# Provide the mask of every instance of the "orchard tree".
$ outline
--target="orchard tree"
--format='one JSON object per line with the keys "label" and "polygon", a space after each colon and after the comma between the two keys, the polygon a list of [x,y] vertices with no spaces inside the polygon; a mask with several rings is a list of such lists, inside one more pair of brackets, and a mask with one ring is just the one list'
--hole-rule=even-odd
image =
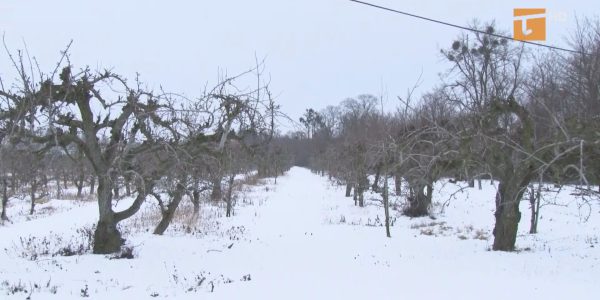
{"label": "orchard tree", "polygon": [[[88,68],[77,70],[71,66],[65,50],[55,69],[47,74],[39,70],[33,74],[30,70],[36,66],[26,67],[28,60],[19,52],[15,55],[8,53],[19,80],[14,84],[0,86],[0,95],[2,110],[0,116],[6,132],[19,143],[31,143],[40,145],[42,151],[58,147],[62,148],[75,145],[90,163],[93,174],[97,181],[97,197],[99,217],[94,236],[94,253],[112,253],[119,250],[123,240],[117,227],[118,223],[130,217],[136,213],[165,170],[159,166],[144,165],[144,157],[160,152],[166,144],[179,144],[184,136],[191,136],[209,129],[220,116],[212,115],[213,111],[220,109],[236,111],[239,98],[226,90],[236,79],[251,72],[225,79],[197,100],[190,101],[163,91],[156,93],[146,90],[138,79],[131,82],[111,71],[92,71]],[[137,193],[133,203],[122,211],[113,211],[113,200],[120,176],[130,176]],[[225,119],[221,130],[226,136],[233,128],[235,119]],[[226,141],[222,133],[216,142],[219,146]],[[30,124],[35,124],[34,130],[30,129]]]}

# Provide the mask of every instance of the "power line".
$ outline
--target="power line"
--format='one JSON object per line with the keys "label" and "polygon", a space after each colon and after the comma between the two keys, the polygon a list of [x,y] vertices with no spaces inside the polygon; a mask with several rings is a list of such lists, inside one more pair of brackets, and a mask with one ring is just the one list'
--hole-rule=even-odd
{"label": "power line", "polygon": [[473,28],[466,27],[430,18],[417,15],[382,6],[366,2],[355,0],[349,0],[349,1],[364,5],[383,10],[404,15],[419,19],[461,29],[488,35],[493,36],[498,38],[502,38],[531,45],[543,47],[551,49],[563,51],[585,55],[585,53],[580,51],[549,45],[534,42],[515,39],[515,38],[494,33],[487,32]]}

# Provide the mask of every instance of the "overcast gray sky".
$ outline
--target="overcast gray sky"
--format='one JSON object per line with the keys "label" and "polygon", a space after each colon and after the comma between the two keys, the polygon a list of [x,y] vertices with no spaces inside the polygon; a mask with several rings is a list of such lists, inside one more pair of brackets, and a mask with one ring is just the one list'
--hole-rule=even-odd
{"label": "overcast gray sky", "polygon": [[[113,68],[115,72],[132,77],[137,71],[151,88],[161,85],[168,91],[184,93],[189,96],[198,95],[206,82],[214,82],[220,68],[232,75],[254,66],[255,56],[266,59],[267,72],[271,75],[271,87],[284,111],[296,120],[308,106],[318,109],[337,104],[345,98],[364,93],[381,94],[382,90],[389,96],[388,107],[396,106],[396,96],[404,95],[422,73],[422,82],[418,93],[425,92],[437,83],[439,76],[449,65],[439,55],[440,48],[449,46],[459,30],[359,5],[346,0],[229,0],[213,1],[149,0],[143,1],[25,0],[0,0],[0,31],[5,33],[8,46],[12,49],[22,48],[25,40],[31,53],[36,56],[45,70],[52,68],[65,45],[73,38],[74,42],[71,51],[72,62],[78,67],[89,65],[93,68]],[[371,0],[374,3],[463,25],[476,18],[482,21],[494,20],[500,29],[512,32],[513,8],[548,8],[548,44],[567,47],[565,38],[575,25],[575,16],[591,16],[600,13],[600,2],[596,0],[546,1],[433,1],[429,0],[409,1]],[[0,55],[0,76],[9,74],[6,53]]]}

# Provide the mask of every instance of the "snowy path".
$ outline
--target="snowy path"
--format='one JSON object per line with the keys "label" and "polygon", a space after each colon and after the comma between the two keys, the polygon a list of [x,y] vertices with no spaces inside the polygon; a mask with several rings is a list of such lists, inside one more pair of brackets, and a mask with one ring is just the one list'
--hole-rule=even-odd
{"label": "snowy path", "polygon": [[[254,205],[240,206],[236,217],[219,219],[221,230],[243,226],[244,233],[231,240],[231,234],[196,236],[173,234],[160,237],[146,233],[130,235],[130,242],[137,247],[138,257],[132,260],[109,260],[102,256],[59,257],[32,262],[18,258],[10,249],[21,235],[71,232],[95,219],[96,209],[93,203],[75,207],[71,210],[37,220],[0,227],[0,246],[10,250],[0,254],[0,280],[45,284],[49,279],[59,288],[56,296],[44,289],[32,295],[32,299],[81,299],[80,290],[87,285],[91,299],[147,299],[160,298],[183,299],[512,299],[596,299],[600,288],[596,284],[600,274],[600,255],[597,248],[587,246],[587,239],[597,237],[598,221],[581,224],[566,215],[555,214],[548,218],[563,218],[560,223],[544,223],[544,233],[533,237],[521,234],[518,243],[535,246],[533,252],[501,253],[486,251],[491,241],[457,238],[456,230],[472,224],[477,229],[489,229],[493,224],[489,191],[471,191],[468,200],[454,201],[441,220],[447,221],[448,233],[432,236],[423,235],[413,226],[431,222],[428,218],[411,220],[400,216],[392,230],[392,239],[385,238],[383,227],[365,226],[381,214],[381,209],[373,204],[363,208],[354,207],[352,200],[344,197],[341,187],[331,187],[326,179],[301,168],[293,168],[274,185],[259,186],[253,196]],[[23,294],[16,294],[7,299],[24,299]],[[524,214],[521,232],[525,231],[527,219]],[[250,275],[251,281],[241,280],[245,275]],[[198,278],[208,278],[199,284]],[[342,215],[347,222],[340,223]]]}
{"label": "snowy path", "polygon": [[[368,285],[376,283],[383,274],[374,271],[372,266],[360,263],[361,251],[357,251],[367,239],[348,227],[332,226],[327,223],[328,208],[326,199],[338,190],[330,190],[323,179],[303,169],[295,169],[289,177],[280,179],[276,193],[257,219],[253,234],[259,237],[261,243],[245,249],[240,248],[238,255],[242,257],[241,266],[245,265],[250,269],[256,284],[251,284],[241,289],[224,289],[221,295],[229,299],[239,299],[243,296],[253,299],[265,298],[274,299],[341,299],[371,297],[375,295],[382,295],[381,291],[371,289]],[[383,233],[378,230],[377,234]]]}

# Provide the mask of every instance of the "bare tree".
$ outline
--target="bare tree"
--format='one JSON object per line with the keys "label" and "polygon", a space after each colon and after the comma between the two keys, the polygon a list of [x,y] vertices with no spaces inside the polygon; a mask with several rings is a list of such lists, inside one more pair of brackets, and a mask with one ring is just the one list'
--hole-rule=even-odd
{"label": "bare tree", "polygon": [[[463,136],[473,137],[469,146],[471,153],[478,153],[479,162],[488,166],[500,181],[496,198],[496,224],[494,230],[494,250],[513,251],[515,244],[518,224],[520,219],[519,204],[524,191],[535,174],[535,147],[532,120],[529,113],[517,98],[521,96],[520,89],[522,84],[521,73],[523,50],[511,46],[507,40],[485,34],[477,33],[473,36],[465,35],[453,43],[451,49],[442,52],[453,65],[451,72],[456,75],[456,79],[447,85],[449,100],[455,103],[469,118],[469,123],[465,123],[462,132]],[[492,24],[482,29],[488,33],[495,32]],[[467,159],[473,161],[478,158],[472,155]]]}
{"label": "bare tree", "polygon": [[[134,86],[130,86],[124,78],[110,71],[93,72],[86,68],[76,72],[68,63],[66,50],[55,70],[48,74],[30,74],[24,66],[26,62],[20,54],[17,59],[9,54],[20,77],[20,86],[9,90],[2,86],[0,96],[7,105],[0,117],[11,124],[10,131],[22,140],[42,145],[46,149],[76,145],[89,161],[98,182],[98,195],[99,218],[94,237],[94,253],[110,253],[118,251],[123,241],[116,224],[138,211],[145,198],[148,187],[152,186],[155,174],[154,170],[140,172],[136,165],[139,156],[155,148],[150,139],[159,139],[157,132],[170,132],[175,130],[177,119],[168,108],[172,107],[172,100],[164,95],[156,95],[142,89],[141,83],[137,80]],[[132,205],[123,211],[115,212],[112,207],[113,191],[115,184],[115,171],[124,165],[130,165],[128,171],[135,175],[138,194]],[[22,120],[36,119],[38,130],[28,130]],[[109,92],[104,93],[107,86]]]}
{"label": "bare tree", "polygon": [[[199,187],[200,182],[206,180],[198,177],[205,175],[211,184],[211,200],[216,201],[226,200],[227,208],[227,216],[231,215],[233,207],[232,197],[233,177],[246,169],[241,167],[242,155],[251,153],[254,148],[263,145],[263,140],[256,137],[261,135],[272,136],[274,129],[274,121],[278,108],[275,104],[268,89],[268,85],[260,81],[257,88],[243,92],[236,86],[238,78],[261,69],[263,65],[258,65],[256,68],[236,76],[223,79],[211,90],[205,92],[181,118],[185,128],[185,135],[174,131],[170,134],[177,136],[178,143],[170,143],[164,152],[165,160],[171,167],[166,169],[168,183],[163,184],[169,196],[169,201],[163,200],[157,192],[152,193],[158,201],[163,217],[155,230],[154,234],[163,234],[170,223],[184,195],[191,192],[195,210],[199,210],[199,192],[208,186]],[[228,191],[223,199],[221,183],[225,175],[228,182]],[[203,111],[205,115],[198,123],[198,111]],[[233,144],[238,149],[236,155],[230,153]]]}

